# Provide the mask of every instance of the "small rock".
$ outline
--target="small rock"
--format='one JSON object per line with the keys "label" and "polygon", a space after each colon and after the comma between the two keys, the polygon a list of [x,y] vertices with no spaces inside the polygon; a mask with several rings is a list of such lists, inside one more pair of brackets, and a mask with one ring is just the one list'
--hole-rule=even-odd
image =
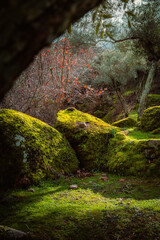
{"label": "small rock", "polygon": [[80,128],[84,128],[88,126],[87,125],[85,122],[79,122],[79,124],[78,124]]}
{"label": "small rock", "polygon": [[89,181],[89,183],[93,183],[93,181]]}
{"label": "small rock", "polygon": [[75,185],[71,185],[70,184],[69,189],[78,189],[78,185],[74,184]]}
{"label": "small rock", "polygon": [[28,188],[28,191],[31,192],[35,192],[35,189],[32,188]]}

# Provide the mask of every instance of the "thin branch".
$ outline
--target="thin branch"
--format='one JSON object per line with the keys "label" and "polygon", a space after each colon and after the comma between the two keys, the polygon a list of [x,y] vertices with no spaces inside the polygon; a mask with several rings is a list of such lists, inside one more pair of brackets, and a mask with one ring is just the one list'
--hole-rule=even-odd
{"label": "thin branch", "polygon": [[114,41],[112,42],[114,43],[121,42],[129,40],[136,40],[141,38],[138,37],[130,37],[122,39],[117,40],[112,37],[109,38]]}

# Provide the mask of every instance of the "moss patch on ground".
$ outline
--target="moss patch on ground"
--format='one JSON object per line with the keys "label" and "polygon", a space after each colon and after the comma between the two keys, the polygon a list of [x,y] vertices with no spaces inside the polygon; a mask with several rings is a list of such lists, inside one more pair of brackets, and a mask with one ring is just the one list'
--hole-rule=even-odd
{"label": "moss patch on ground", "polygon": [[68,140],[75,151],[77,155],[78,159],[80,163],[80,167],[90,170],[104,170],[106,166],[107,156],[107,146],[109,142],[110,138],[114,137],[114,136],[118,130],[114,127],[95,117],[89,114],[84,113],[75,109],[76,108],[71,108],[59,112],[57,117],[57,121],[55,125],[55,128],[62,132]]}
{"label": "moss patch on ground", "polygon": [[78,168],[78,161],[74,151],[71,147],[68,141],[58,131],[47,124],[37,119],[17,111],[4,109],[5,110],[0,110],[0,156],[1,154],[0,163],[0,184],[1,188],[10,186],[21,182],[21,184],[27,184],[40,181],[42,179],[48,177],[54,177],[58,173],[62,173],[62,171],[66,173],[76,172]]}
{"label": "moss patch on ground", "polygon": [[[146,240],[160,240],[160,179],[143,179],[132,177],[126,177],[110,175],[106,175],[101,173],[87,173],[79,172],[78,176],[66,177],[62,176],[58,180],[54,181],[41,182],[38,186],[32,186],[36,192],[30,192],[26,190],[16,190],[9,193],[0,200],[0,220],[1,224],[27,232],[31,232],[40,240],[86,240],[90,239],[95,240],[126,240],[130,239],[135,240],[139,239]],[[70,184],[77,184],[79,189],[73,190],[69,190]]]}

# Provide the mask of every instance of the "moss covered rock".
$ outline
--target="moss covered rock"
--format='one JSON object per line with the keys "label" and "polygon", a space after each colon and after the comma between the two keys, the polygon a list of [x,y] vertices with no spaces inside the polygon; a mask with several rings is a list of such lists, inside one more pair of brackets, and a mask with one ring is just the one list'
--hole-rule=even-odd
{"label": "moss covered rock", "polygon": [[157,106],[160,105],[160,94],[149,94],[147,98],[146,107],[148,108],[153,106]]}
{"label": "moss covered rock", "polygon": [[0,156],[1,154],[0,163],[0,186],[9,186],[14,184],[17,179],[23,179],[24,177],[30,182],[37,182],[42,179],[48,176],[54,176],[54,174],[62,172],[62,171],[66,173],[75,172],[78,168],[78,161],[74,151],[71,147],[68,141],[55,129],[43,122],[39,120],[17,111],[4,109],[5,110],[0,110]]}
{"label": "moss covered rock", "polygon": [[126,127],[132,127],[137,126],[137,121],[129,117],[128,117],[126,118],[125,118],[121,120],[115,122],[111,125],[118,127],[123,127],[121,128]]}
{"label": "moss covered rock", "polygon": [[76,152],[78,158],[80,162],[80,167],[90,170],[98,170],[105,169],[106,165],[107,158],[107,146],[109,142],[109,139],[113,137],[116,132],[116,128],[93,116],[79,111],[74,108],[70,108],[59,112],[58,114],[57,121],[55,127],[64,134],[69,141]]}
{"label": "moss covered rock", "polygon": [[115,138],[110,140],[108,147],[108,160],[107,164],[108,168],[109,171],[118,174],[126,175],[145,176],[160,176],[160,140],[149,140],[135,141],[131,141],[126,136],[123,140],[119,141],[119,139]]}
{"label": "moss covered rock", "polygon": [[147,132],[148,131],[152,131],[158,128],[160,128],[160,106],[154,106],[156,107],[151,107],[145,110],[140,120],[140,125],[139,125],[142,130]]}

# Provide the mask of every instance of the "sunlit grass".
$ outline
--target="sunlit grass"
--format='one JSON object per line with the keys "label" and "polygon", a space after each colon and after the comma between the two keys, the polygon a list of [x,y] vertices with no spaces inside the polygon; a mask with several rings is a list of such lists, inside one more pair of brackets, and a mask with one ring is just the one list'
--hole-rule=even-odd
{"label": "sunlit grass", "polygon": [[[154,212],[153,221],[160,222],[160,179],[150,180],[125,177],[111,175],[107,175],[108,180],[103,181],[103,175],[100,173],[94,173],[88,177],[84,176],[78,177],[61,177],[55,181],[49,181],[43,182],[38,186],[33,186],[36,192],[30,192],[26,190],[19,190],[13,191],[8,195],[6,204],[0,204],[0,218],[1,224],[27,231],[29,230],[42,239],[107,239],[101,235],[110,234],[107,229],[112,229],[113,225],[116,228],[120,218],[122,222],[126,220],[131,221],[133,214],[140,220],[136,214],[139,213],[147,217],[150,213]],[[74,190],[68,189],[71,184],[78,184],[78,189]],[[117,239],[113,236],[119,231],[118,229],[112,232],[112,239]],[[103,234],[105,226],[105,220],[110,222],[106,222],[108,227]],[[120,224],[121,232],[124,226]],[[80,238],[76,237],[77,230]],[[113,222],[109,221],[112,216]],[[86,233],[82,231],[85,229]],[[92,231],[87,234],[88,231]]]}

